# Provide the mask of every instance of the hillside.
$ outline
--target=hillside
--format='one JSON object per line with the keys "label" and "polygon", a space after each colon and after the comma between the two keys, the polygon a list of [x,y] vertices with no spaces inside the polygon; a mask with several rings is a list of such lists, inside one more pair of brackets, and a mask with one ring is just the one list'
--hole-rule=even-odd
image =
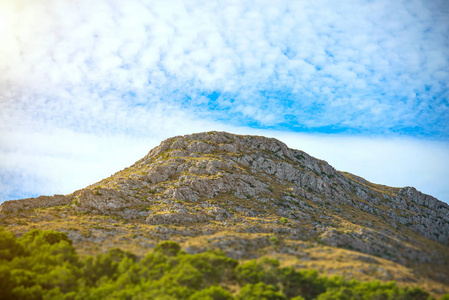
{"label": "hillside", "polygon": [[314,268],[324,274],[334,274],[361,280],[379,279],[383,281],[396,280],[399,284],[420,285],[437,295],[449,292],[449,206],[442,202],[411,187],[395,188],[371,183],[357,176],[336,170],[326,162],[312,157],[303,151],[290,149],[279,140],[257,136],[242,136],[221,132],[209,132],[169,138],[133,165],[99,182],[68,195],[42,196],[37,198],[3,202],[0,207],[0,224],[19,235],[32,228],[57,230],[66,232],[80,253],[96,255],[117,246],[142,256],[162,240],[177,241],[187,253],[199,253],[209,249],[221,249],[229,258],[244,259],[271,256],[279,258],[282,265],[297,268]]}

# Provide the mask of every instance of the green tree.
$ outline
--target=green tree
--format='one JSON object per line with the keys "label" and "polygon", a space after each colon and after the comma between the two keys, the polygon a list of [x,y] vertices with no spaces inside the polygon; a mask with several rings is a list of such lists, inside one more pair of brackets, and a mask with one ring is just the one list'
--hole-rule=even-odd
{"label": "green tree", "polygon": [[[84,266],[82,271],[88,285],[94,286],[97,281],[103,277],[109,278],[113,280],[116,280],[122,272],[126,271],[126,266],[127,265],[130,266],[136,261],[136,256],[133,254],[122,250],[117,248],[114,248],[109,250],[107,254],[100,254],[95,257],[90,257],[86,258],[84,262]],[[126,260],[126,264],[121,263]],[[119,271],[119,267],[121,268]]]}
{"label": "green tree", "polygon": [[279,280],[278,276],[279,274],[279,261],[275,259],[264,258],[259,261],[253,260],[246,262],[240,265],[236,269],[236,277],[240,284],[246,284],[248,283],[253,284],[261,282],[268,284],[277,284]]}
{"label": "green tree", "polygon": [[206,251],[206,252],[193,255],[183,255],[179,257],[180,263],[187,262],[193,266],[203,274],[203,281],[206,286],[215,285],[219,284],[223,281],[229,280],[232,276],[235,268],[238,264],[237,260],[226,257],[222,252],[214,251]]}
{"label": "green tree", "polygon": [[189,288],[198,289],[200,288],[203,282],[203,274],[190,264],[190,263],[186,262],[181,264],[176,268],[172,271],[172,279],[180,285],[185,286]]}
{"label": "green tree", "polygon": [[421,288],[419,287],[415,287],[413,288],[404,288],[402,293],[401,294],[401,299],[425,300],[429,299],[430,295],[430,294]]}
{"label": "green tree", "polygon": [[0,264],[0,299],[12,299],[12,291],[14,287],[14,283],[11,278],[11,272],[9,266],[5,264],[5,265]]}
{"label": "green tree", "polygon": [[272,285],[267,285],[261,282],[256,284],[248,284],[241,289],[236,299],[241,300],[285,300],[287,299],[282,293],[278,292],[276,288]]}
{"label": "green tree", "polygon": [[173,256],[177,255],[180,251],[181,249],[180,245],[175,242],[170,241],[166,241],[159,244],[155,247],[154,252],[159,252],[167,256]]}
{"label": "green tree", "polygon": [[13,233],[6,231],[1,227],[0,228],[0,261],[2,260],[6,260],[10,261],[11,260],[15,257],[24,255],[25,253],[23,246],[19,243],[18,242]]}
{"label": "green tree", "polygon": [[192,295],[190,296],[189,300],[230,300],[234,299],[234,298],[230,292],[226,290],[219,286],[211,286],[207,288],[196,292]]}

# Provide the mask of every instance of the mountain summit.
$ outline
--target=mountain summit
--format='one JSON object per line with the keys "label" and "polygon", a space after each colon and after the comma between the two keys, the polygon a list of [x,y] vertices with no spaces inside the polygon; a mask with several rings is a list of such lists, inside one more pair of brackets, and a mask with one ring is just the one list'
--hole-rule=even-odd
{"label": "mountain summit", "polygon": [[[88,216],[92,218],[108,218],[114,222],[125,222],[121,232],[133,232],[134,238],[143,244],[143,240],[175,238],[186,242],[186,251],[199,251],[206,247],[218,247],[232,257],[256,257],[259,250],[279,242],[277,249],[285,254],[306,253],[298,250],[298,245],[321,245],[330,249],[345,249],[353,253],[363,253],[362,262],[387,260],[408,268],[412,274],[417,271],[426,273],[439,282],[449,282],[449,206],[433,197],[422,193],[411,187],[395,188],[371,183],[357,176],[336,170],[326,162],[315,158],[302,151],[291,149],[276,139],[257,136],[236,135],[224,132],[207,132],[169,138],[133,165],[99,182],[68,195],[43,196],[35,198],[4,202],[0,207],[0,221],[7,225],[25,223],[36,226],[63,218],[66,222]],[[88,227],[78,231],[58,223],[61,229],[71,233],[75,242],[84,243],[91,241],[114,243],[119,242],[101,228]],[[61,215],[48,212],[56,207],[62,209]],[[270,238],[274,233],[276,240]]]}

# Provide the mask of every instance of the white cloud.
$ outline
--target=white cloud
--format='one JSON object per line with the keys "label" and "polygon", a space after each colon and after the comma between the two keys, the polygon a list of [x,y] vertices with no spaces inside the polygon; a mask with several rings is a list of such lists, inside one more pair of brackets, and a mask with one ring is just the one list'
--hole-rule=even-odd
{"label": "white cloud", "polygon": [[[306,1],[294,4],[287,2],[262,2],[257,5],[246,1],[222,3],[196,1],[187,3],[176,1],[152,2],[128,1],[124,4],[103,1],[83,2],[56,1],[53,6],[43,2],[34,2],[22,7],[20,1],[9,5],[6,14],[13,25],[3,39],[7,45],[2,62],[4,79],[15,86],[21,83],[45,93],[61,88],[84,88],[95,95],[111,88],[119,90],[146,90],[163,89],[168,97],[176,93],[193,97],[205,90],[218,90],[232,93],[240,102],[247,103],[261,90],[295,90],[294,97],[299,109],[302,105],[325,105],[342,97],[374,96],[388,105],[397,99],[423,90],[425,84],[431,85],[439,100],[447,94],[447,87],[441,79],[448,79],[448,29],[443,15],[438,14],[439,7],[428,8],[421,2],[360,2],[337,4],[325,1]],[[383,128],[393,125],[390,116],[371,115],[371,107],[356,111],[360,117],[351,116],[354,126],[369,128],[379,126]],[[403,121],[408,125],[417,120],[427,125],[425,119],[416,112]],[[308,117],[319,119],[319,123],[326,124],[330,112],[322,112]],[[283,106],[279,101],[274,100],[269,104],[273,107]],[[241,89],[253,91],[245,97],[241,96]],[[365,118],[364,126],[357,118]],[[306,93],[312,97],[301,98]]]}
{"label": "white cloud", "polygon": [[[129,144],[148,139],[160,140],[176,133],[206,130],[251,124],[288,130],[299,127],[312,131],[318,127],[335,128],[351,132],[376,133],[395,132],[436,136],[447,138],[449,134],[449,89],[449,25],[445,1],[373,1],[338,2],[321,0],[305,1],[150,1],[93,1],[82,0],[14,1],[0,0],[0,149],[2,174],[21,173],[16,178],[50,178],[54,168],[44,172],[41,165],[61,165],[67,170],[80,164],[89,169],[89,160],[83,156],[75,159],[63,145],[76,146],[66,136],[73,136],[73,140],[108,148],[119,140]],[[1,175],[0,180],[4,190],[15,189],[19,184]],[[48,149],[42,141],[64,151],[60,156]],[[213,91],[220,95],[216,101],[207,98]],[[32,146],[42,152],[30,154],[26,148]],[[48,187],[57,185],[53,179],[47,179]],[[401,155],[393,157],[400,162]]]}

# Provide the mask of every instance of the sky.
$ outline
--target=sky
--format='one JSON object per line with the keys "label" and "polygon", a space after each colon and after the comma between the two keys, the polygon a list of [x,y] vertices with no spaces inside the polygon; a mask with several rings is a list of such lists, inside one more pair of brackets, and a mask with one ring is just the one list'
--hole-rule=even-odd
{"label": "sky", "polygon": [[0,201],[45,195],[67,194],[100,180],[134,163],[164,139],[177,135],[216,130],[242,134],[255,134],[278,138],[289,146],[325,160],[339,170],[354,173],[372,182],[397,187],[412,186],[445,202],[449,201],[449,2],[442,0],[367,0],[227,1],[127,0],[0,0]]}

